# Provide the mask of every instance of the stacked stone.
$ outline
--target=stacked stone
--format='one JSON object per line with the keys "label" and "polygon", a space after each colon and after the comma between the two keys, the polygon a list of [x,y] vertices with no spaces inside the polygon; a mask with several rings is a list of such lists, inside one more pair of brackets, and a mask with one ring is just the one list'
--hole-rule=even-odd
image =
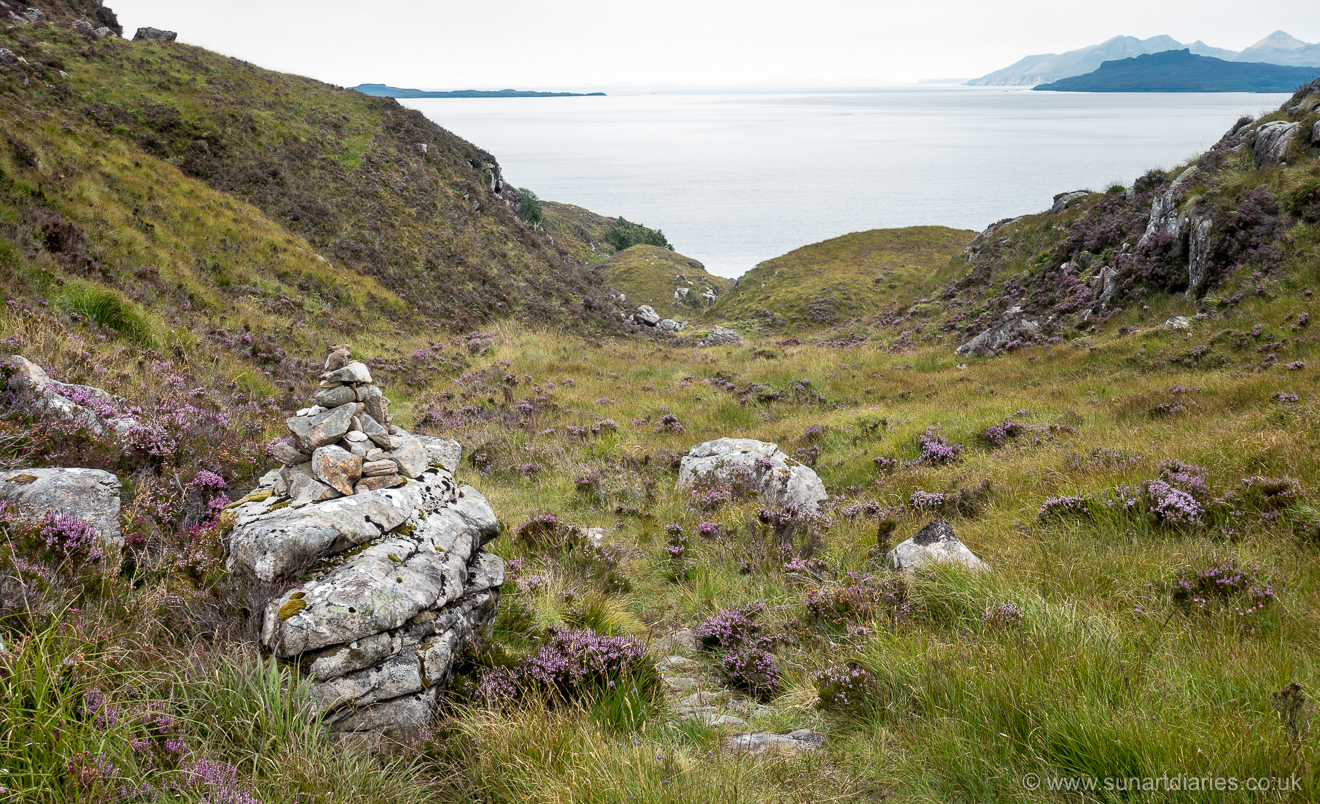
{"label": "stacked stone", "polygon": [[501,559],[483,548],[500,530],[493,510],[476,488],[458,485],[453,476],[461,452],[456,442],[410,436],[391,423],[387,403],[362,364],[348,361],[346,348],[333,353],[315,406],[288,420],[296,443],[280,456],[285,465],[263,477],[261,487],[224,513],[222,524],[228,531],[230,572],[286,588],[265,608],[261,641],[275,656],[296,666],[308,679],[332,731],[358,738],[369,745],[413,738],[425,729],[466,642],[492,622],[505,572]]}
{"label": "stacked stone", "polygon": [[283,464],[274,492],[301,501],[318,502],[363,492],[400,487],[407,478],[419,478],[433,459],[452,470],[456,468],[456,445],[441,440],[416,438],[392,424],[388,400],[373,383],[369,369],[363,363],[350,360],[348,347],[336,347],[328,358],[314,405],[301,410],[286,422],[292,436],[292,444],[276,443],[271,452]]}

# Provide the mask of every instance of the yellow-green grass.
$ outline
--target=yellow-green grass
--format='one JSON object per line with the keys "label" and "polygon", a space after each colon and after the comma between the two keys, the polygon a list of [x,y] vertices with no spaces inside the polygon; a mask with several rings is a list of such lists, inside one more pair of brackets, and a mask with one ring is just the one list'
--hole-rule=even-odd
{"label": "yellow-green grass", "polygon": [[[612,289],[624,294],[628,306],[649,305],[664,317],[687,318],[700,314],[709,304],[702,298],[705,291],[710,290],[718,297],[723,296],[734,283],[730,280],[708,273],[701,263],[670,250],[650,245],[637,245],[615,254],[602,265],[606,280]],[[689,292],[682,302],[675,301],[675,291],[679,288],[687,288]]]}
{"label": "yellow-green grass", "polygon": [[[901,308],[913,304],[939,287],[935,277],[969,244],[976,233],[937,226],[923,226],[853,233],[802,248],[758,265],[739,279],[735,286],[711,312],[711,316],[729,320],[756,319],[772,325],[792,329],[816,329],[841,325],[887,308]],[[772,313],[777,323],[760,311]]]}

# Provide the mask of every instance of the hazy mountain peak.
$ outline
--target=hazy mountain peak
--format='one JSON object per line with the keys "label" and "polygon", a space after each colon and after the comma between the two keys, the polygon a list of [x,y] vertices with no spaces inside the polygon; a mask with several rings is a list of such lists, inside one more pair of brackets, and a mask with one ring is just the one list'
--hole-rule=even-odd
{"label": "hazy mountain peak", "polygon": [[1252,48],[1267,47],[1282,49],[1293,50],[1307,47],[1308,44],[1292,36],[1281,30],[1276,30],[1253,45]]}

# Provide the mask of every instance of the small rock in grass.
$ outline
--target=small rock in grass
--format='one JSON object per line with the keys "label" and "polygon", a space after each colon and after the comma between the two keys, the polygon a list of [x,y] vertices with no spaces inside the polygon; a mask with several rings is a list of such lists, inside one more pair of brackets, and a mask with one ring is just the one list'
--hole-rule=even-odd
{"label": "small rock in grass", "polygon": [[825,740],[824,736],[807,729],[800,729],[785,734],[763,733],[740,734],[729,738],[723,745],[725,751],[731,753],[760,754],[770,750],[782,750],[792,752],[808,752],[817,750],[824,745]]}
{"label": "small rock in grass", "polygon": [[900,544],[885,555],[885,563],[895,571],[909,570],[933,562],[956,563],[978,571],[989,571],[990,567],[982,561],[958,540],[951,525],[945,519],[937,518],[926,525],[915,536]]}

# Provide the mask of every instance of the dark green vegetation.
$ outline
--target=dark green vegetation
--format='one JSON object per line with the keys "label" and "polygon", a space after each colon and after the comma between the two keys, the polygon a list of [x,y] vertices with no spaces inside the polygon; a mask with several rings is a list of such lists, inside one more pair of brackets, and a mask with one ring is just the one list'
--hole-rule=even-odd
{"label": "dark green vegetation", "polygon": [[569,204],[546,202],[544,206],[546,230],[556,242],[590,265],[595,265],[617,252],[639,244],[672,250],[673,248],[661,231],[628,221],[622,217],[607,217]]}
{"label": "dark green vegetation", "polygon": [[1307,84],[1320,74],[1320,68],[1292,67],[1271,64],[1230,62],[1211,57],[1195,55],[1186,50],[1172,50],[1104,63],[1093,72],[1033,87],[1042,91],[1121,92],[1290,92],[1300,84]]}
{"label": "dark green vegetation", "polygon": [[409,99],[426,98],[524,98],[547,97],[604,97],[605,93],[598,92],[593,93],[544,92],[507,89],[495,91],[473,90],[439,91],[431,91],[397,88],[379,84],[361,84],[351,89],[371,96]]}
{"label": "dark green vegetation", "polygon": [[[850,234],[764,263],[706,316],[739,327],[745,344],[699,349],[689,333],[643,340],[602,326],[610,270],[655,258],[663,283],[685,269],[673,251],[637,245],[603,268],[615,219],[544,201],[541,233],[517,217],[523,200],[465,159],[476,150],[410,120],[391,103],[268,73],[183,46],[82,39],[52,3],[50,20],[0,34],[26,61],[2,67],[3,180],[0,184],[0,347],[46,366],[57,379],[101,386],[140,408],[145,435],[127,439],[25,414],[0,394],[0,458],[5,466],[72,465],[113,469],[124,482],[123,563],[90,561],[7,509],[0,513],[0,776],[6,798],[40,802],[518,802],[1314,801],[1320,782],[1313,698],[1320,686],[1320,301],[1320,154],[1309,140],[1320,96],[1308,88],[1259,121],[1299,123],[1279,163],[1257,162],[1248,137],[1231,135],[1192,161],[1197,173],[1170,193],[1181,168],[972,234],[938,227]],[[464,442],[460,478],[487,493],[505,528],[493,547],[511,561],[495,631],[470,665],[513,666],[546,645],[555,626],[637,637],[656,657],[688,652],[698,683],[758,700],[746,730],[815,729],[827,738],[816,754],[751,758],[723,753],[722,740],[743,728],[680,721],[647,683],[503,708],[451,698],[430,735],[383,762],[330,742],[314,716],[307,685],[254,653],[253,614],[263,595],[226,575],[223,537],[203,514],[220,495],[238,500],[273,463],[263,446],[316,387],[313,361],[344,340],[370,365],[404,427]],[[723,435],[768,439],[818,472],[832,497],[819,518],[794,520],[728,488],[677,492],[675,459],[696,443]],[[889,573],[878,556],[939,514],[993,571]],[[1092,794],[1052,791],[1048,779],[1172,777],[1298,780],[1296,791]],[[692,652],[661,638],[735,608],[755,613],[755,642]],[[510,292],[479,333],[451,328],[478,319],[427,314],[448,289],[482,285]],[[160,105],[215,126],[218,151],[189,167],[197,139],[171,139],[135,116]],[[1185,233],[1143,239],[1153,201],[1168,192],[1174,219],[1198,222],[1203,274],[1193,286]],[[952,354],[970,336],[1020,316],[1038,324],[983,359]],[[243,179],[275,154],[291,165],[281,186]],[[327,211],[292,214],[320,196],[293,170],[323,171]],[[520,322],[539,310],[582,314],[569,329]],[[432,206],[387,206],[384,201],[435,186]],[[407,147],[417,131],[433,134],[425,161]],[[539,281],[565,294],[523,304]],[[379,250],[381,261],[352,262],[356,244]],[[602,545],[584,542],[586,527],[606,529]],[[444,265],[414,263],[439,248]]]}

